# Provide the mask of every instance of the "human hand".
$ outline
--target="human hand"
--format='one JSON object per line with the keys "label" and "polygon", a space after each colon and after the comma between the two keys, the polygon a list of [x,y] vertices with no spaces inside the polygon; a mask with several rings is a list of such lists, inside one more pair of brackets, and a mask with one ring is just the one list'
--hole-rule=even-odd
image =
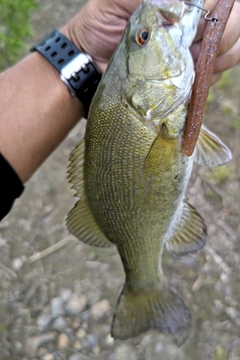
{"label": "human hand", "polygon": [[[74,44],[85,52],[91,55],[101,71],[104,72],[112,55],[120,41],[127,22],[132,13],[134,12],[141,2],[141,0],[89,0],[85,6],[62,30],[65,34]],[[213,84],[221,77],[222,72],[236,65],[240,60],[240,24],[239,20],[240,8],[240,3],[236,2],[230,16],[220,44],[212,81]],[[191,49],[194,61],[196,61],[200,52],[201,43],[207,22],[204,18],[205,13],[203,13],[198,28],[197,34]],[[205,0],[204,8],[212,11],[218,0]]]}
{"label": "human hand", "polygon": [[89,0],[85,7],[61,30],[74,44],[92,57],[101,71],[104,72],[110,59],[117,47],[120,41],[128,20],[132,14],[140,4],[142,0]]}
{"label": "human hand", "polygon": [[[240,9],[240,3],[236,2],[235,3],[229,18],[222,38],[220,44],[216,61],[214,69],[214,73],[212,79],[212,85],[220,79],[223,72],[228,69],[234,66],[240,62],[240,23],[239,19]],[[204,12],[199,24],[197,34],[191,49],[194,61],[196,61],[198,57],[200,52],[201,42],[203,37],[207,22],[204,18],[205,14]],[[217,0],[207,0],[204,4],[204,8],[212,11],[215,7]]]}

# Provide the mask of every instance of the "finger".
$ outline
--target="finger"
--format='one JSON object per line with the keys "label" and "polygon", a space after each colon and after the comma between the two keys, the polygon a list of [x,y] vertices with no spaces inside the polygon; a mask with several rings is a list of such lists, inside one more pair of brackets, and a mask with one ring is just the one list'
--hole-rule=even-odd
{"label": "finger", "polygon": [[240,38],[229,51],[218,57],[217,58],[214,69],[214,72],[217,73],[222,72],[231,68],[240,62]]}
{"label": "finger", "polygon": [[141,3],[143,1],[141,0],[130,0],[132,1],[126,0],[103,0],[106,4],[107,6],[111,8],[112,7],[114,12],[114,8],[116,8],[116,10],[115,12],[119,14],[119,16],[128,20],[129,18]]}
{"label": "finger", "polygon": [[[206,27],[207,23],[206,19],[203,18],[206,16],[206,11],[202,11],[200,20],[198,26],[197,33],[194,42],[196,42],[202,39],[203,38],[203,34]],[[208,0],[204,2],[203,8],[211,12],[215,7],[218,1],[219,0]]]}
{"label": "finger", "polygon": [[[237,40],[239,38],[240,34],[240,24],[239,19],[240,7],[240,3],[235,3],[233,7],[233,9],[228,20],[219,48],[219,53],[220,55],[229,50]],[[203,17],[207,14],[204,12],[202,12],[202,17],[199,22],[197,33],[194,42],[198,42],[198,41],[202,40],[207,23],[207,21]],[[204,4],[204,8],[210,11],[212,11],[214,8],[217,2],[217,0],[209,0]]]}
{"label": "finger", "polygon": [[[210,11],[211,13],[214,10],[218,2],[218,0],[206,0],[204,3],[204,9],[206,9]],[[206,14],[207,13],[203,13],[202,16],[205,16]]]}
{"label": "finger", "polygon": [[206,27],[207,21],[205,19],[201,18],[198,25],[197,32],[195,37],[194,42],[198,42],[198,41],[202,40],[204,32]]}
{"label": "finger", "polygon": [[202,42],[200,41],[193,43],[191,47],[190,48],[190,52],[191,52],[194,63],[196,63],[196,62],[198,58],[200,53],[201,45]]}
{"label": "finger", "polygon": [[223,73],[216,73],[214,74],[213,75],[211,81],[211,87],[213,85],[221,79]]}
{"label": "finger", "polygon": [[233,7],[233,9],[228,20],[223,36],[221,40],[218,52],[218,56],[223,54],[227,52],[228,50],[232,48],[239,38],[240,36],[240,23],[239,19],[240,9],[240,3],[235,3]]}

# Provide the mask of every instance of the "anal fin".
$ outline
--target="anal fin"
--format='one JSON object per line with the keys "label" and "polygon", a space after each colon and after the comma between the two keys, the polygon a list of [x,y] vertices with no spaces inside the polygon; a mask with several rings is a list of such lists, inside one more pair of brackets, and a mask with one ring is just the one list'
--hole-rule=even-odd
{"label": "anal fin", "polygon": [[206,242],[207,233],[207,229],[204,221],[200,214],[195,210],[195,208],[186,202],[184,202],[181,217],[174,227],[171,234],[165,243],[166,249],[172,254],[178,256],[185,255],[189,253],[193,253],[198,251],[203,248]]}

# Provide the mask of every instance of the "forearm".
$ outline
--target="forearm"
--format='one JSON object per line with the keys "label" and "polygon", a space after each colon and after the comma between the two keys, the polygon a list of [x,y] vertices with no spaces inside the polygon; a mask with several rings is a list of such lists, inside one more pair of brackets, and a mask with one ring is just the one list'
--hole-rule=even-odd
{"label": "forearm", "polygon": [[59,78],[59,74],[49,62],[37,53],[32,53],[16,65],[0,75],[0,97],[1,101],[0,114],[0,150],[15,170],[23,182],[27,181],[34,172],[63,139],[76,123],[83,115],[84,111],[81,103],[77,98],[71,96],[66,86]]}

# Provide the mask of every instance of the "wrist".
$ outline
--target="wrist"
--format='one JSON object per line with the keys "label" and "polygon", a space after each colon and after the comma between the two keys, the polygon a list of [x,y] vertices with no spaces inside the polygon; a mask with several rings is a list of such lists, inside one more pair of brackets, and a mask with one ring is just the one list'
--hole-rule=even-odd
{"label": "wrist", "polygon": [[76,97],[72,97],[64,84],[60,81],[58,72],[46,59],[36,52],[34,52],[26,57],[20,62],[0,75],[1,77],[1,83],[0,96],[2,100],[2,109],[0,123],[2,130],[0,134],[1,151],[5,157],[15,170],[23,183],[26,182],[40,165],[66,136],[73,127],[83,115],[83,106]]}
{"label": "wrist", "polygon": [[[103,71],[102,63],[98,61],[93,52],[89,49],[86,50],[82,40],[79,36],[76,36],[76,32],[74,31],[75,25],[71,23],[74,22],[74,18],[71,22],[61,29],[60,28],[60,32],[70,40],[81,52],[86,53],[91,57],[93,61],[96,65],[98,70],[102,75]],[[77,32],[81,33],[80,30]]]}
{"label": "wrist", "polygon": [[36,51],[46,58],[51,65],[56,68],[62,81],[66,86],[73,97],[77,97],[84,106],[84,112],[86,119],[88,116],[89,108],[101,78],[101,74],[96,65],[93,61],[90,55],[84,53],[77,48],[63,33],[56,30],[54,30],[38,44],[32,47],[30,51]]}

